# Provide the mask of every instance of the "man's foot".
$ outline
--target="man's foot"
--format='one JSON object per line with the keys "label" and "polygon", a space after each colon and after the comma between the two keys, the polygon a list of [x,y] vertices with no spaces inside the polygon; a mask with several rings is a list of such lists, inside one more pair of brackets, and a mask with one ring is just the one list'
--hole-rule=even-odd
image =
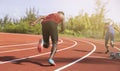
{"label": "man's foot", "polygon": [[106,54],[110,51],[108,50],[104,53]]}
{"label": "man's foot", "polygon": [[37,48],[39,53],[41,53],[43,49],[43,43],[44,43],[42,39],[39,43]]}
{"label": "man's foot", "polygon": [[110,59],[115,59],[116,57],[115,58],[115,53],[114,52],[110,52]]}
{"label": "man's foot", "polygon": [[53,59],[48,59],[49,64],[53,65],[51,66],[56,66],[56,65]]}

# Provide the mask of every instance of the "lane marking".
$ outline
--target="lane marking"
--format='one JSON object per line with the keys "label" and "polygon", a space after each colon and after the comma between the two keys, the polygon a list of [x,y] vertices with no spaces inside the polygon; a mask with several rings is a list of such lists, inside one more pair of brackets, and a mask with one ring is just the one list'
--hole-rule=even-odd
{"label": "lane marking", "polygon": [[0,46],[0,48],[11,47],[19,46],[23,46],[30,45],[37,44],[37,42],[32,43],[22,44],[20,44],[10,45]]}
{"label": "lane marking", "polygon": [[[3,64],[13,62],[23,60],[28,58],[32,58],[45,55],[52,53],[50,52],[46,52],[48,53],[44,53],[35,55],[22,58],[12,60],[8,61],[1,62],[0,64]],[[57,50],[57,52],[58,52],[69,49],[74,47],[79,43],[75,42],[77,41],[69,40],[75,43],[74,44],[65,48]]]}
{"label": "lane marking", "polygon": [[34,35],[28,34],[24,34],[12,33],[0,33],[1,34],[6,35],[4,34],[9,35],[7,34],[12,35],[24,36],[29,36],[32,37],[30,36],[35,37],[39,37],[39,35]]}
{"label": "lane marking", "polygon": [[[10,45],[0,46],[0,48],[8,47],[21,46],[30,45],[37,44],[39,42],[36,42],[32,43],[20,44]],[[19,35],[32,36],[36,36],[38,35],[33,35],[21,34],[11,34],[12,35]],[[59,39],[61,43],[62,41],[63,43],[63,40]],[[5,33],[5,34],[9,34],[11,33]],[[1,34],[1,33],[0,32],[0,34]],[[3,33],[3,34],[4,34],[4,33]]]}
{"label": "lane marking", "polygon": [[[118,50],[119,52],[120,50],[120,48],[119,48],[115,46],[113,47]],[[99,42],[97,43],[103,44],[105,43],[101,43]]]}
{"label": "lane marking", "polygon": [[89,56],[87,57],[94,58],[99,58],[106,59],[110,59],[110,58],[102,56]]}
{"label": "lane marking", "polygon": [[120,50],[120,48],[119,48],[115,46],[113,47],[118,50],[119,52]]}
{"label": "lane marking", "polygon": [[[104,43],[99,41],[93,43],[103,44],[104,46]],[[113,47],[118,50],[119,52],[120,50],[120,48],[115,46]],[[92,40],[91,42],[93,42]],[[89,41],[89,40],[88,39],[88,41]]]}
{"label": "lane marking", "polygon": [[[12,52],[23,51],[27,50],[36,49],[38,47],[33,47],[29,48],[17,49],[5,51],[1,51],[0,53],[5,53]],[[60,39],[60,43],[59,41],[58,44],[64,43],[62,42],[64,41]]]}
{"label": "lane marking", "polygon": [[0,61],[0,65],[2,62],[3,61]]}
{"label": "lane marking", "polygon": [[[30,45],[37,44],[37,42],[35,42],[33,43],[22,44],[10,45],[4,46],[0,46],[0,48],[7,47],[19,46]],[[13,33],[15,34],[11,33],[0,33],[1,34],[5,35],[3,34],[9,35],[7,34],[11,35],[15,35],[22,36],[20,35],[24,36],[37,37],[38,37],[38,35],[34,35],[22,34],[17,34]]]}
{"label": "lane marking", "polygon": [[38,47],[30,47],[32,48],[27,48],[21,49],[17,49],[5,51],[1,51],[0,53],[4,53],[13,52],[22,51],[29,50],[37,48]]}
{"label": "lane marking", "polygon": [[87,43],[93,46],[93,50],[86,55],[70,63],[57,69],[53,71],[59,71],[71,66],[72,65],[86,58],[92,54],[96,49],[96,45],[90,42],[84,41],[80,41],[83,42]]}

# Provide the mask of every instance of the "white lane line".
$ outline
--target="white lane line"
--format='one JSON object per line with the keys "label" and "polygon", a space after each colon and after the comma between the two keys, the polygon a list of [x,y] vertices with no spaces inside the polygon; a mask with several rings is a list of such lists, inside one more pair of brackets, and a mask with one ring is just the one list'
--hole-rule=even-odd
{"label": "white lane line", "polygon": [[[0,53],[5,53],[12,52],[23,51],[27,50],[36,49],[38,47],[33,47],[29,48],[17,49],[5,51],[1,51]],[[60,39],[60,43],[59,41],[58,44],[64,43],[62,42],[64,41]]]}
{"label": "white lane line", "polygon": [[[24,58],[16,59],[8,61],[1,62],[0,64],[3,64],[13,62],[23,60],[28,58],[32,58],[45,55],[50,54],[50,52],[46,52],[48,53],[36,54],[38,55],[29,56]],[[57,52],[58,52],[69,49],[74,47],[79,43],[75,42],[77,41],[69,40],[75,43],[74,44],[65,48],[57,50]]]}
{"label": "white lane line", "polygon": [[[35,42],[33,43],[22,44],[10,45],[4,46],[0,46],[0,48],[7,47],[19,46],[30,45],[36,44],[38,42]],[[22,34],[17,34],[13,33],[15,34],[11,33],[0,33],[1,34],[5,35],[3,34],[15,35],[22,36],[20,35],[24,36],[37,37],[39,35],[34,35]]]}
{"label": "white lane line", "polygon": [[22,51],[34,49],[37,47],[31,47],[31,48],[19,49],[10,50],[6,51],[1,51],[0,53],[4,53],[13,52]]}
{"label": "white lane line", "polygon": [[0,63],[2,62],[1,60]]}
{"label": "white lane line", "polygon": [[30,36],[34,37],[38,37],[40,35],[34,35],[28,34],[24,34],[12,33],[0,33],[1,34],[6,35],[4,34],[9,35],[7,34],[12,35],[24,36],[29,36],[32,37]]}
{"label": "white lane line", "polygon": [[64,69],[80,61],[91,55],[96,49],[96,48],[95,44],[94,44],[90,42],[84,41],[80,41],[83,42],[87,43],[93,46],[93,50],[86,55],[79,59],[77,59],[77,60],[70,63],[57,69],[53,71],[59,71]]}
{"label": "white lane line", "polygon": [[89,56],[87,57],[94,58],[99,58],[106,59],[110,59],[110,58],[102,56]]}
{"label": "white lane line", "polygon": [[119,52],[120,50],[120,48],[119,48],[115,46],[113,47],[118,50]]}
{"label": "white lane line", "polygon": [[[94,42],[94,43],[102,44],[103,45],[104,43],[98,41],[98,42]],[[117,47],[116,46],[113,47],[119,51],[120,51],[120,48]],[[93,42],[93,41],[92,41]]]}
{"label": "white lane line", "polygon": [[[22,34],[10,33],[0,33],[0,34],[4,34],[2,35],[6,34],[9,35],[7,34],[11,35],[15,35],[22,36],[20,35],[24,36],[37,37],[40,35],[32,35],[26,34]],[[7,47],[19,46],[30,45],[37,44],[37,42],[35,42],[33,43],[22,44],[10,45],[4,46],[0,46],[0,48]]]}
{"label": "white lane line", "polygon": [[0,48],[11,47],[19,46],[23,46],[30,45],[37,44],[37,42],[32,43],[22,44],[20,44],[10,45],[0,46]]}

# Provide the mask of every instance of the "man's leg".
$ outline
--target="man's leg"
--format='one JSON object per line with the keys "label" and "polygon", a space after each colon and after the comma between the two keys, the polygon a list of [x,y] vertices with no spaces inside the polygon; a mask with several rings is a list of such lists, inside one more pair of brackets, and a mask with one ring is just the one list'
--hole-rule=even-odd
{"label": "man's leg", "polygon": [[43,37],[43,43],[44,41],[43,46],[44,48],[48,48],[50,44],[49,41],[49,34],[46,33],[46,35],[44,32]]}
{"label": "man's leg", "polygon": [[50,57],[50,59],[54,59],[53,58],[57,50],[57,42],[55,43],[53,43],[52,46]]}
{"label": "man's leg", "polygon": [[57,50],[57,44],[58,43],[52,45],[52,47],[50,57],[48,61],[51,65],[55,66],[56,65],[53,59]]}
{"label": "man's leg", "polygon": [[57,24],[56,24],[53,22],[51,22],[49,27],[50,27],[51,30],[49,31],[51,36],[52,44],[51,52],[50,57],[48,61],[51,65],[56,65],[53,59],[57,49],[58,37],[58,35]]}
{"label": "man's leg", "polygon": [[108,44],[109,38],[109,34],[106,34],[105,37],[105,41],[106,53],[105,51],[106,55],[109,51],[108,46],[109,48]]}
{"label": "man's leg", "polygon": [[114,46],[114,34],[111,34],[110,37],[110,44],[113,48]]}
{"label": "man's leg", "polygon": [[42,24],[42,30],[43,42],[44,40],[43,46],[44,48],[48,48],[50,44],[49,41],[49,35],[50,37],[49,30],[49,22]]}
{"label": "man's leg", "polygon": [[43,38],[39,40],[38,49],[39,52],[42,52],[43,48],[44,46],[44,48],[48,48],[49,46],[49,37],[48,24],[46,23],[44,24],[42,24],[42,36]]}

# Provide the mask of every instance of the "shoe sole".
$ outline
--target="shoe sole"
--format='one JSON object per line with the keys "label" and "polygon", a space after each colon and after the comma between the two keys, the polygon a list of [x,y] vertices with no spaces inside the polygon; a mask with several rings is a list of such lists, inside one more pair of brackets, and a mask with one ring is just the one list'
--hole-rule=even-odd
{"label": "shoe sole", "polygon": [[56,64],[49,61],[47,62],[52,66],[56,66]]}
{"label": "shoe sole", "polygon": [[56,66],[56,64],[51,64],[51,66]]}

